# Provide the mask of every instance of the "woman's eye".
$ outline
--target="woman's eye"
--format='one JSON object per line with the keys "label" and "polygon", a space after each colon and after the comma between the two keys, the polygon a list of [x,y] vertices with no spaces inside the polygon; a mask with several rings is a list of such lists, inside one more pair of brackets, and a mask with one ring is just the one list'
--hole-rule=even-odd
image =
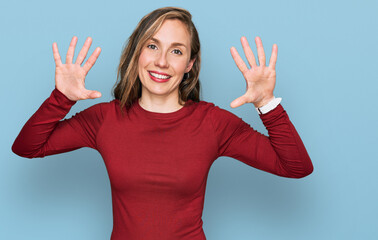
{"label": "woman's eye", "polygon": [[157,47],[155,45],[151,44],[147,46],[148,48],[152,49],[156,49]]}
{"label": "woman's eye", "polygon": [[182,55],[182,52],[180,50],[176,49],[172,51],[174,52],[173,53],[177,54]]}

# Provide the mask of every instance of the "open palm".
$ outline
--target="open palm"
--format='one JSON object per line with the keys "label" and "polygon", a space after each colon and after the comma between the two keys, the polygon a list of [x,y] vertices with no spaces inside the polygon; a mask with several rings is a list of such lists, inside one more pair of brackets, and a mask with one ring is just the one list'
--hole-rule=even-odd
{"label": "open palm", "polygon": [[57,45],[54,41],[53,46],[53,53],[56,67],[55,72],[55,84],[57,89],[61,92],[68,98],[73,101],[81,100],[86,99],[91,99],[101,97],[101,93],[97,91],[89,90],[85,89],[85,77],[96,61],[101,51],[101,48],[96,48],[95,50],[85,63],[83,66],[81,66],[87,54],[92,42],[92,40],[89,36],[86,40],[83,47],[80,52],[77,58],[75,63],[72,63],[75,49],[77,41],[77,37],[75,35],[72,39],[66,55],[66,63],[63,65],[58,49]]}
{"label": "open palm", "polygon": [[275,68],[277,57],[277,45],[275,44],[273,45],[271,58],[270,59],[269,66],[265,65],[266,60],[264,51],[261,39],[257,36],[255,39],[258,55],[259,65],[258,67],[254,55],[250,47],[246,38],[242,36],[241,40],[242,46],[248,62],[251,68],[248,68],[247,66],[240,56],[235,47],[231,47],[231,53],[234,60],[237,66],[243,75],[246,81],[246,93],[242,96],[232,101],[230,105],[232,108],[238,107],[246,103],[253,103],[256,107],[260,107],[268,103],[274,97],[273,94],[274,86],[275,88],[276,74]]}

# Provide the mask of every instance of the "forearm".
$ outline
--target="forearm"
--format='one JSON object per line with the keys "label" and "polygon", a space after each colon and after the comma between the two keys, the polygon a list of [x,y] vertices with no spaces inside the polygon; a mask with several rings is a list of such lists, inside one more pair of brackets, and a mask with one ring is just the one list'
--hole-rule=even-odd
{"label": "forearm", "polygon": [[[260,139],[257,158],[270,158],[267,161],[271,163],[270,169],[276,174],[284,177],[299,178],[304,177],[310,174],[313,170],[313,166],[311,160],[303,143],[293,124],[291,122],[286,112],[280,104],[276,108],[265,114],[261,114],[260,117],[268,131],[269,137],[264,137]],[[270,152],[269,156],[266,155]]]}

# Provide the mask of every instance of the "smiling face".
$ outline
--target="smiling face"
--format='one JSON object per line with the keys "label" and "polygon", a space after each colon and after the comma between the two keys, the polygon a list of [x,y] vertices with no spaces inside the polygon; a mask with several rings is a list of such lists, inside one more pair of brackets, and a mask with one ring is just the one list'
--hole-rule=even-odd
{"label": "smiling face", "polygon": [[178,100],[178,89],[179,85],[182,80],[184,73],[189,72],[195,60],[190,60],[190,35],[185,24],[176,19],[169,19],[164,21],[160,29],[146,43],[143,47],[138,62],[138,73],[142,86],[142,97],[147,97],[152,98],[157,96],[162,97],[173,98]]}

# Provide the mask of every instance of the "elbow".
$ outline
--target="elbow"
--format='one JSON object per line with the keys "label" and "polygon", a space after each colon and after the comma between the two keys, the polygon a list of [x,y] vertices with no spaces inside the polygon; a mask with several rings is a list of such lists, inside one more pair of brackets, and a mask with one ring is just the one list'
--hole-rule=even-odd
{"label": "elbow", "polygon": [[18,142],[14,142],[11,148],[12,152],[17,155],[21,157],[27,158],[31,159],[36,157],[35,154],[26,152],[22,147],[19,146],[21,145],[16,143]]}
{"label": "elbow", "polygon": [[11,149],[13,153],[21,157],[26,157],[26,154],[24,153],[23,152],[18,146],[15,142],[14,144],[13,144]]}
{"label": "elbow", "polygon": [[313,172],[313,166],[311,165],[312,166],[304,170],[301,174],[294,178],[303,178],[309,175]]}
{"label": "elbow", "polygon": [[301,161],[300,165],[299,163],[290,166],[290,167],[286,165],[286,167],[282,166],[281,168],[282,170],[280,176],[297,179],[306,177],[306,176],[310,175],[313,171],[314,169],[311,161],[309,158],[305,160],[307,161]]}
{"label": "elbow", "polygon": [[304,174],[302,177],[302,178],[307,176],[311,174],[313,172],[314,168],[311,160],[309,156],[307,160],[307,166],[303,169],[305,169]]}
{"label": "elbow", "polygon": [[11,148],[12,152],[19,156],[23,157],[23,154],[16,141],[15,141],[12,146]]}
{"label": "elbow", "polygon": [[292,177],[293,178],[297,178],[297,179],[306,177],[306,176],[310,175],[313,171],[314,170],[313,166],[311,162],[311,161],[310,159],[309,164],[302,169],[303,170],[299,172],[294,174]]}

